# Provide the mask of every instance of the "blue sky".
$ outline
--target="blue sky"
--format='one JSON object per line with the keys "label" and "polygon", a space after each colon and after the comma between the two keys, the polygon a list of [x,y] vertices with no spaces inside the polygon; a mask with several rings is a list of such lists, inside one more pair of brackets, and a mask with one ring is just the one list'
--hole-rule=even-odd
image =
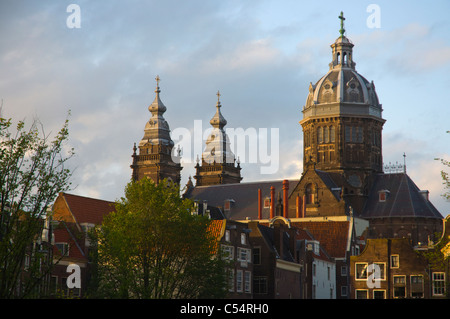
{"label": "blue sky", "polygon": [[[221,91],[222,113],[228,122],[227,128],[279,128],[280,158],[278,172],[261,176],[259,164],[242,163],[244,182],[273,179],[299,178],[302,170],[302,136],[300,122],[310,82],[314,83],[327,72],[331,56],[330,46],[339,35],[339,12],[344,11],[346,35],[355,45],[353,49],[356,70],[370,81],[374,81],[386,121],[383,132],[383,155],[385,163],[403,162],[403,152],[407,155],[407,171],[419,188],[430,190],[431,200],[444,216],[450,213],[450,203],[444,201],[441,195],[444,191],[439,171],[444,168],[435,158],[450,158],[450,133],[448,95],[450,84],[450,2],[445,0],[432,2],[388,1],[181,1],[1,1],[0,6],[0,97],[3,101],[3,116],[21,119],[39,118],[48,132],[57,132],[70,112],[70,145],[74,147],[77,155],[71,162],[74,172],[74,193],[113,201],[123,195],[123,189],[131,176],[130,164],[133,144],[142,138],[145,123],[150,117],[147,107],[153,101],[156,75],[161,77],[161,97],[168,110],[164,115],[172,130],[179,128],[193,129],[195,120],[203,120],[203,128],[209,127],[209,121],[215,112],[216,92]],[[81,28],[68,28],[66,22],[70,14],[66,10],[71,3],[80,6]],[[380,8],[380,28],[369,28],[367,20],[373,12],[366,12],[371,3]],[[182,184],[194,173],[193,163],[184,163],[182,173]]]}

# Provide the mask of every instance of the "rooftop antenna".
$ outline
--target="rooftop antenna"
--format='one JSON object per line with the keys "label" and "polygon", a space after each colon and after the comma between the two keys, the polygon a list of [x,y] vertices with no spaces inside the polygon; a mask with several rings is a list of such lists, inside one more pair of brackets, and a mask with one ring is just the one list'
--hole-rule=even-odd
{"label": "rooftop antenna", "polygon": [[403,154],[404,160],[404,165],[403,166],[404,172],[406,175],[406,154],[405,153]]}

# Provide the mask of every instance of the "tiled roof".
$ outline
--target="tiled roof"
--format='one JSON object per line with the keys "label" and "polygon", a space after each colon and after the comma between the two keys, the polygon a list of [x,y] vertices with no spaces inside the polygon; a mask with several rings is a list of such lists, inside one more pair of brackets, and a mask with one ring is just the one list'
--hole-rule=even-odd
{"label": "tiled roof", "polygon": [[96,199],[75,195],[65,193],[61,193],[65,200],[70,210],[76,219],[78,224],[83,223],[90,223],[98,225],[102,222],[104,216],[109,213],[115,210],[114,202],[112,202]]}
{"label": "tiled roof", "polygon": [[[226,200],[233,200],[229,212],[225,211],[224,212],[228,219],[243,220],[249,217],[254,219],[258,217],[258,189],[261,189],[262,199],[266,197],[270,197],[270,187],[275,186],[275,196],[277,197],[280,191],[282,197],[282,180],[277,180],[275,181],[266,181],[245,183],[227,184],[219,185],[194,187],[189,193],[187,197],[193,200],[206,200],[209,205],[222,208]],[[289,194],[293,191],[299,180],[289,180]],[[263,208],[263,218],[269,218],[269,208]]]}
{"label": "tiled roof", "polygon": [[[430,201],[425,198],[420,192],[420,190],[406,173],[399,173],[397,174],[381,174],[377,175],[373,186],[369,194],[369,196],[362,214],[360,217],[365,218],[390,217],[418,217],[437,218],[442,219],[443,217]],[[389,191],[385,201],[379,201],[379,191]]]}
{"label": "tiled roof", "polygon": [[306,230],[313,236],[315,240],[319,241],[321,246],[323,246],[325,250],[331,257],[338,258],[344,258],[346,253],[349,236],[350,221],[296,221],[292,222],[292,226]]}
{"label": "tiled roof", "polygon": [[214,238],[216,238],[215,246],[213,247],[212,251],[215,252],[217,251],[219,243],[223,235],[223,231],[226,221],[227,220],[210,220],[208,230]]}

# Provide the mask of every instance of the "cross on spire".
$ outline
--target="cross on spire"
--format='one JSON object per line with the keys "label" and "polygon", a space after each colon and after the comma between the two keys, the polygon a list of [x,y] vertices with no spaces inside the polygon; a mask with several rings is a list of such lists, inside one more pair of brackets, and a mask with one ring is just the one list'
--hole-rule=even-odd
{"label": "cross on spire", "polygon": [[343,37],[345,32],[344,25],[344,20],[345,20],[342,10],[341,13],[339,17],[338,18],[342,21],[340,22],[341,28],[339,31],[341,35],[341,37]]}
{"label": "cross on spire", "polygon": [[218,98],[217,102],[217,106],[221,107],[219,106],[221,106],[220,101],[220,97],[221,95],[219,89],[216,94]]}

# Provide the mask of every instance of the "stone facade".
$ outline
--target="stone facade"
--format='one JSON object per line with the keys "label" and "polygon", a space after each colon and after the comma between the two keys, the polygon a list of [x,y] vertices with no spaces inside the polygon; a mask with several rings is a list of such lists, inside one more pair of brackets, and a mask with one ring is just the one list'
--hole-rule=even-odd
{"label": "stone facade", "polygon": [[174,144],[170,136],[170,129],[168,124],[163,115],[167,109],[160,99],[159,77],[156,77],[157,85],[155,92],[156,94],[154,101],[148,108],[152,115],[150,119],[145,125],[144,134],[138,146],[134,145],[132,159],[132,179],[137,180],[147,177],[153,180],[157,184],[164,179],[179,184],[181,179],[181,171],[180,158],[177,150],[173,150]]}

